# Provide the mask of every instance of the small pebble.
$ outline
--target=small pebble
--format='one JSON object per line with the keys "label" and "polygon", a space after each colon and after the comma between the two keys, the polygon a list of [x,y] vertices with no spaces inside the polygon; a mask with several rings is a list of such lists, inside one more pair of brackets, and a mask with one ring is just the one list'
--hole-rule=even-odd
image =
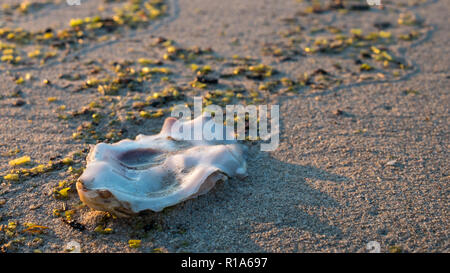
{"label": "small pebble", "polygon": [[17,99],[13,104],[13,106],[18,107],[25,105],[26,103],[25,101],[21,99]]}
{"label": "small pebble", "polygon": [[39,208],[43,205],[39,204],[34,204],[36,205],[30,205],[29,208],[30,210],[34,210]]}
{"label": "small pebble", "polygon": [[337,116],[339,116],[343,114],[343,111],[339,109],[337,109],[333,111],[333,114]]}
{"label": "small pebble", "polygon": [[390,27],[391,25],[391,23],[386,21],[381,21],[383,22],[377,22],[373,25],[378,29],[386,29]]}
{"label": "small pebble", "polygon": [[392,160],[390,161],[389,161],[384,165],[389,166],[394,166],[397,162],[397,160]]}
{"label": "small pebble", "polygon": [[197,76],[197,78],[196,78],[198,82],[210,84],[216,84],[218,83],[218,79],[214,77],[206,76]]}

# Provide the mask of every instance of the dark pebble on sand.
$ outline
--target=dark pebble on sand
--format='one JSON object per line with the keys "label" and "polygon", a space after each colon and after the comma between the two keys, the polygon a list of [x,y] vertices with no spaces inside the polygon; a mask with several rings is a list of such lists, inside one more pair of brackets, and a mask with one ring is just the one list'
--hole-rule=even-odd
{"label": "dark pebble on sand", "polygon": [[313,75],[326,75],[330,74],[325,70],[320,68],[318,69],[316,69],[313,73]]}
{"label": "dark pebble on sand", "polygon": [[13,106],[18,107],[25,105],[26,103],[25,101],[21,99],[17,99],[13,104]]}
{"label": "dark pebble on sand", "polygon": [[350,5],[349,10],[361,11],[365,11],[370,10],[370,6],[365,4],[352,4],[354,5]]}
{"label": "dark pebble on sand", "polygon": [[216,84],[218,83],[218,79],[214,77],[208,76],[197,76],[196,78],[198,82],[202,83],[211,84]]}
{"label": "dark pebble on sand", "polygon": [[66,224],[73,228],[74,229],[81,231],[84,231],[85,230],[85,226],[75,221],[68,221],[64,219],[62,221]]}
{"label": "dark pebble on sand", "polygon": [[378,29],[386,29],[390,27],[391,25],[391,23],[386,21],[382,21],[384,22],[377,22],[374,24],[374,28],[375,27]]}
{"label": "dark pebble on sand", "polygon": [[343,114],[345,112],[341,111],[343,110],[337,109],[333,111],[333,114],[337,116],[339,116]]}

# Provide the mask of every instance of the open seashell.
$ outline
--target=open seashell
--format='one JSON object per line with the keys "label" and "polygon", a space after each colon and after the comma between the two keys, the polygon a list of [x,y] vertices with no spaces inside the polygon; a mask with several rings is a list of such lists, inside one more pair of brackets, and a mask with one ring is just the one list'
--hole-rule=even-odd
{"label": "open seashell", "polygon": [[[246,177],[246,162],[244,156],[245,147],[234,141],[224,141],[184,140],[180,134],[171,129],[178,120],[171,117],[166,119],[160,133],[152,136],[138,135],[135,140],[123,140],[114,144],[101,143],[93,146],[87,158],[87,167],[77,183],[76,187],[81,200],[90,207],[96,210],[107,211],[117,216],[129,216],[145,210],[160,211],[165,208],[206,193],[219,181],[224,181],[233,176]],[[212,121],[212,117],[201,116],[191,121],[180,122],[177,124],[190,124],[192,129],[196,126],[205,126],[207,121]],[[224,132],[223,123],[214,126],[222,126]]]}

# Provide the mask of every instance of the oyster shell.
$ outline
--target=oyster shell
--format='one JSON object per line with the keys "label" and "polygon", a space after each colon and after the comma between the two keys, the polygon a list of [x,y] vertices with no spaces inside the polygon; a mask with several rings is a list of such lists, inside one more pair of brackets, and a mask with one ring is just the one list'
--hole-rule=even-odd
{"label": "oyster shell", "polygon": [[[94,146],[87,157],[87,166],[76,185],[80,200],[95,210],[107,211],[119,216],[129,216],[145,210],[160,211],[167,207],[208,192],[220,180],[224,181],[233,176],[242,177],[246,176],[246,162],[244,156],[245,147],[234,141],[225,141],[183,140],[182,135],[171,129],[178,120],[171,117],[166,119],[160,133],[152,136],[138,135],[134,141],[126,139],[114,144],[101,143]],[[192,129],[196,126],[204,126],[212,117],[200,116],[192,121],[178,122],[183,125],[190,123]]]}

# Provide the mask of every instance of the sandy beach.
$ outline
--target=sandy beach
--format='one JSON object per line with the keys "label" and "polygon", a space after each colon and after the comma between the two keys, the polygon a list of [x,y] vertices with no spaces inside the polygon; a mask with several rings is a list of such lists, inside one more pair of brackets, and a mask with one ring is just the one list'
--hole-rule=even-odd
{"label": "sandy beach", "polygon": [[[71,6],[64,1],[34,0],[26,7],[20,1],[5,0],[0,7],[0,207],[0,252],[65,252],[67,242],[79,242],[83,252],[368,252],[367,243],[377,241],[381,252],[449,252],[449,139],[449,3],[442,0],[381,1],[383,6],[367,6],[366,1],[341,1],[249,0],[181,0],[143,1],[137,10],[126,6],[129,1],[81,0],[80,6]],[[113,143],[126,138],[134,139],[138,134],[156,134],[173,104],[192,101],[193,96],[202,96],[217,104],[263,104],[280,106],[280,145],[275,151],[262,152],[258,142],[248,142],[248,178],[233,178],[217,185],[208,193],[159,212],[146,212],[132,218],[117,218],[110,214],[92,210],[81,203],[74,185],[86,165],[86,157],[91,145],[101,142]],[[200,83],[198,74],[217,79],[218,83]],[[29,156],[29,162],[13,164],[13,160]],[[138,247],[130,246],[130,240],[141,240]]]}

